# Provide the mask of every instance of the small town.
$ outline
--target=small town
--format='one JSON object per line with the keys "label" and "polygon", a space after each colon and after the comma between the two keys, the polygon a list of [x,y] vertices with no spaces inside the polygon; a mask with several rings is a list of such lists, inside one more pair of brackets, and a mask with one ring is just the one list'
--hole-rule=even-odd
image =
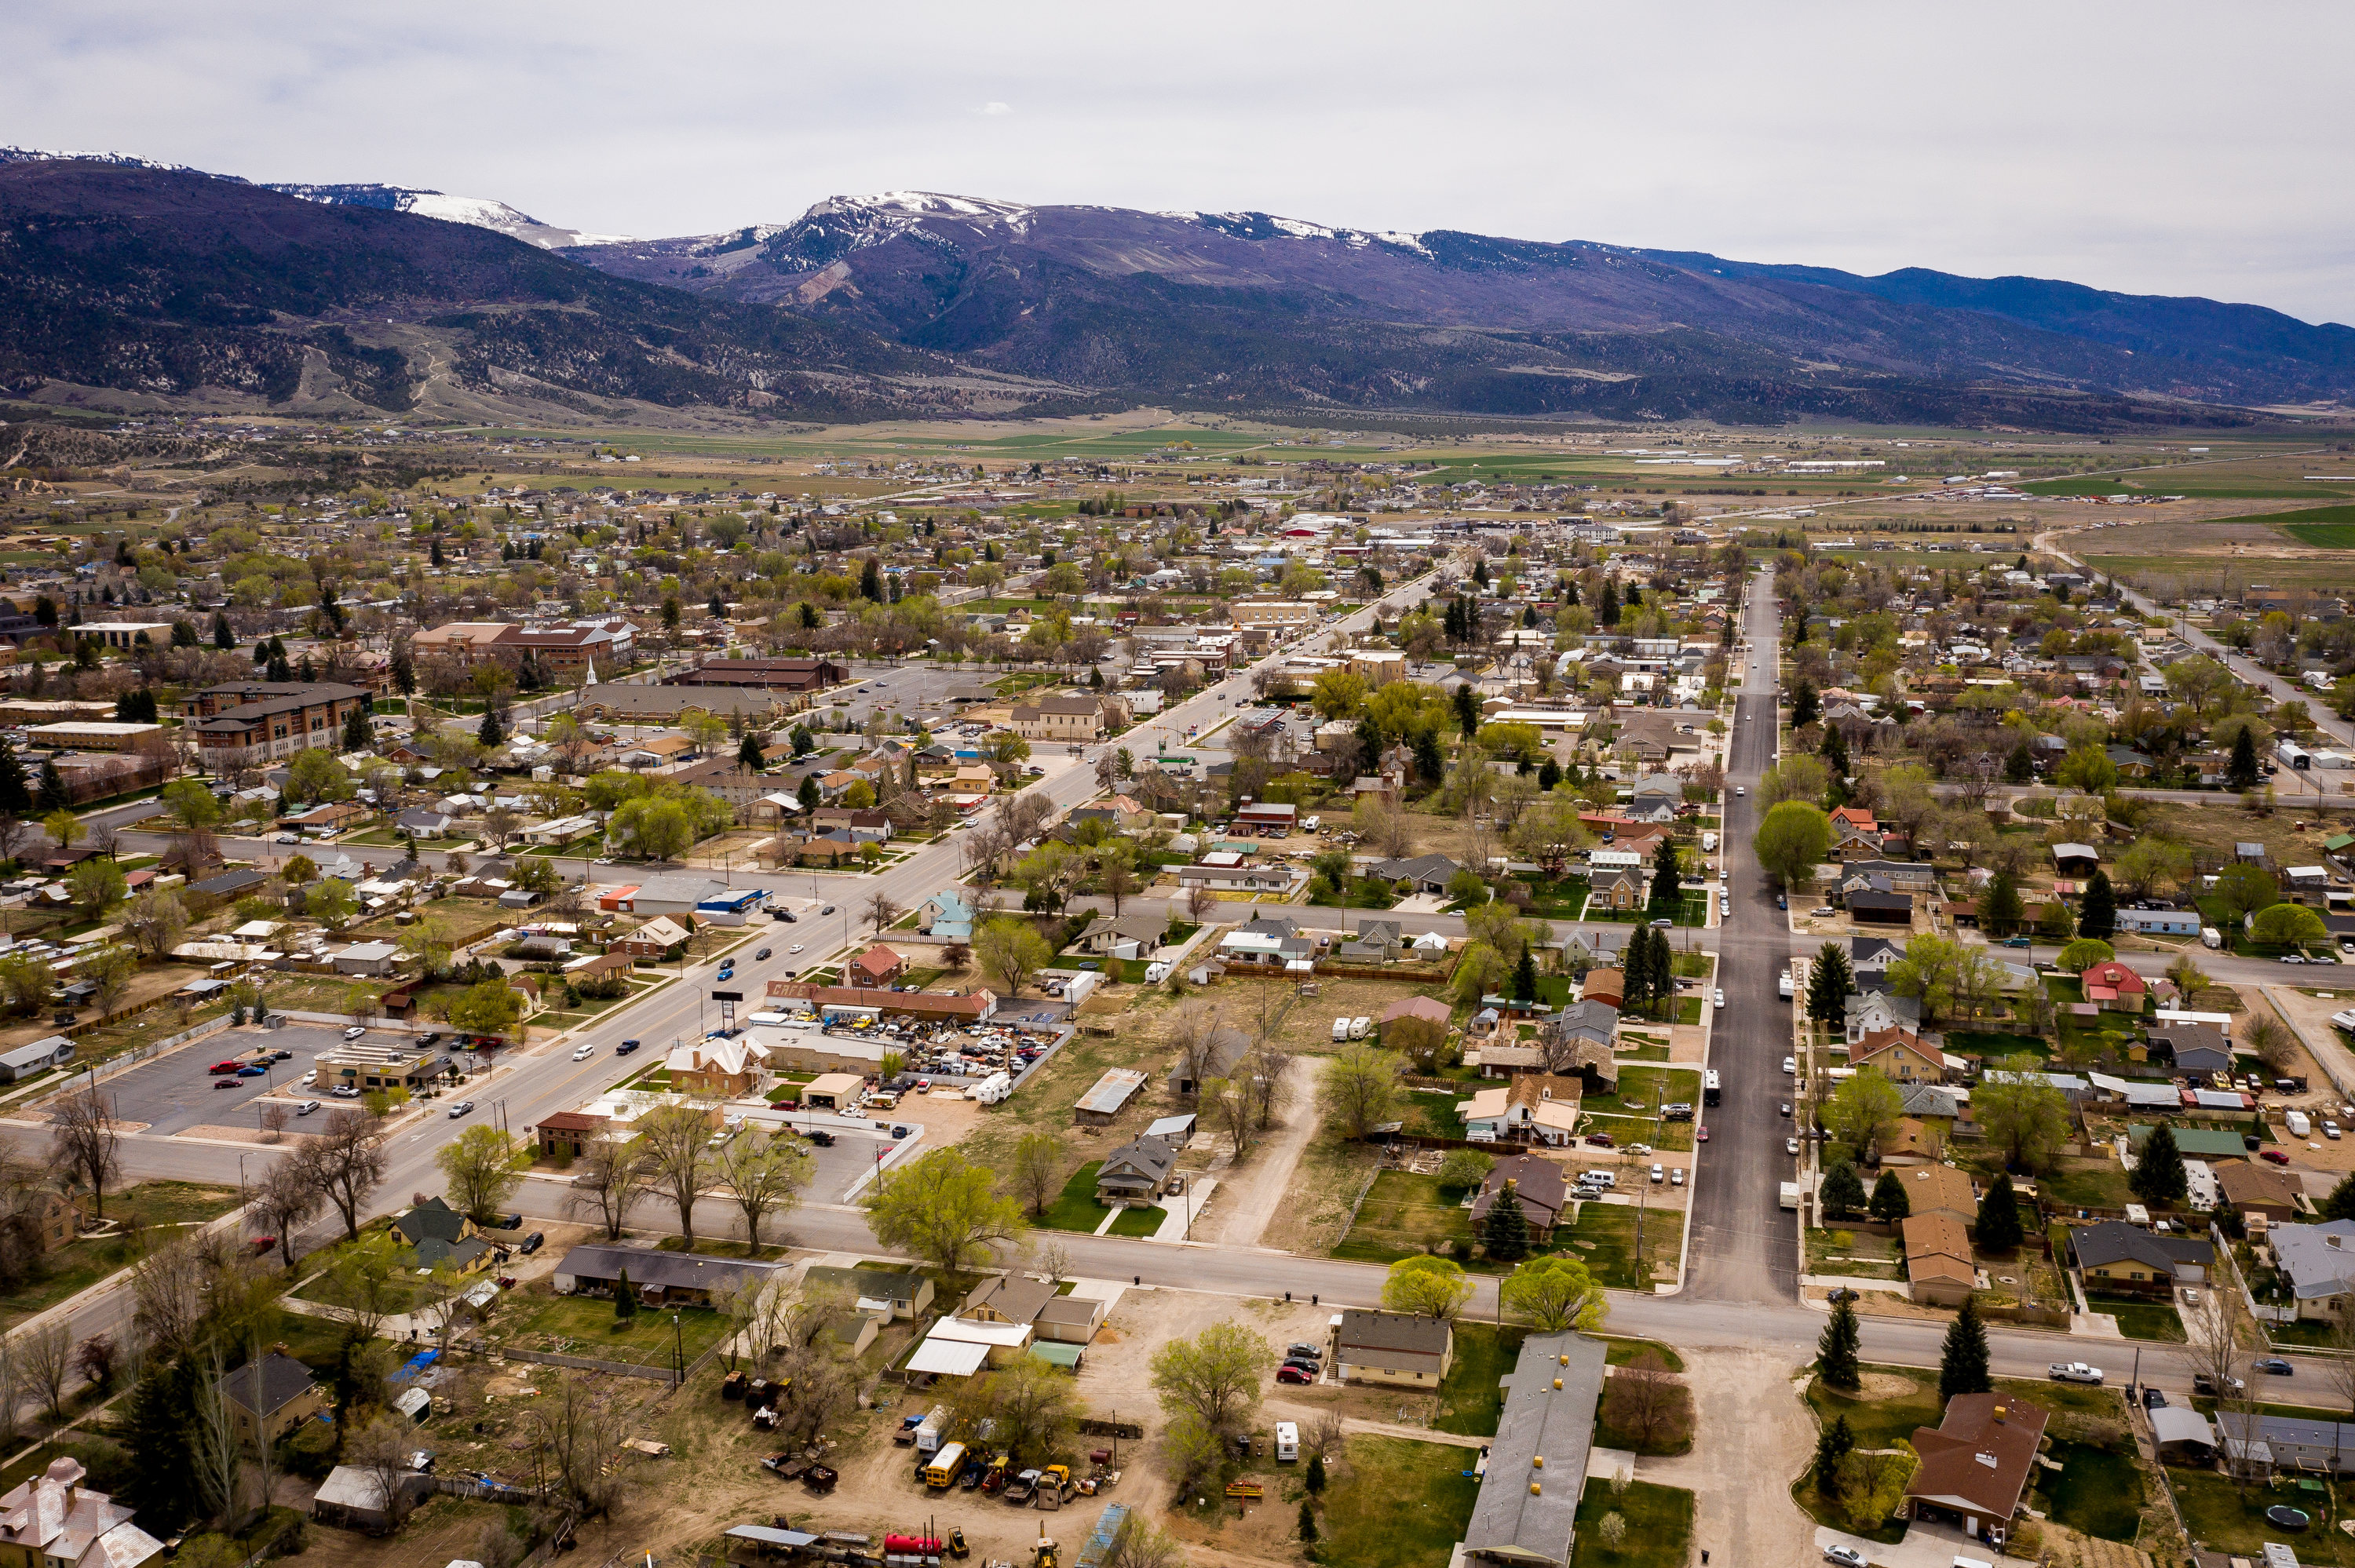
{"label": "small town", "polygon": [[1996,18],[1824,5],[1658,18],[1613,6],[1106,11],[564,6],[16,6],[0,118],[0,1568],[2355,1568],[2355,378],[2342,78],[2355,16],[2300,0],[2239,27],[2104,0]]}

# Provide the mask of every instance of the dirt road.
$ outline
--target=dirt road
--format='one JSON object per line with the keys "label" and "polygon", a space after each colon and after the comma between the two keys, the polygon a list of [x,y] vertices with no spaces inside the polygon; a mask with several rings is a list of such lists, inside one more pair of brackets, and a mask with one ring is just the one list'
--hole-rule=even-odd
{"label": "dirt road", "polygon": [[1220,1186],[1209,1210],[1195,1226],[1195,1239],[1227,1245],[1258,1245],[1268,1225],[1291,1195],[1296,1167],[1317,1126],[1313,1062],[1297,1056],[1289,1064],[1284,1079],[1291,1099],[1283,1122],[1252,1147],[1243,1163],[1218,1172]]}

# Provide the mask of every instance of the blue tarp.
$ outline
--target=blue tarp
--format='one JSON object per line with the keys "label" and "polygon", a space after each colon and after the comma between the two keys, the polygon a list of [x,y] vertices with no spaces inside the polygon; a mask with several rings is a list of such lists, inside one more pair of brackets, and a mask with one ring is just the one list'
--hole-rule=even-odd
{"label": "blue tarp", "polygon": [[389,1381],[395,1384],[413,1380],[439,1359],[441,1352],[437,1348],[421,1351],[389,1377]]}

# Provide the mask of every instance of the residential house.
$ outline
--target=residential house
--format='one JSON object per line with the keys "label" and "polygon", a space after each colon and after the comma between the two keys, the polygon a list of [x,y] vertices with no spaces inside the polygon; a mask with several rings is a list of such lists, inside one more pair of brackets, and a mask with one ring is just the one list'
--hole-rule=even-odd
{"label": "residential house", "polygon": [[1099,1202],[1106,1203],[1124,1202],[1148,1204],[1167,1191],[1174,1175],[1178,1149],[1169,1139],[1147,1135],[1107,1152],[1097,1174],[1096,1194]]}
{"label": "residential house", "polygon": [[965,1320],[1026,1325],[1033,1323],[1040,1308],[1057,1296],[1056,1282],[1010,1273],[986,1277],[972,1289],[954,1315]]}
{"label": "residential house", "polygon": [[2147,982],[2131,968],[2113,959],[2089,967],[2081,976],[2085,1000],[2105,1010],[2139,1014],[2144,1011],[2148,993]]}
{"label": "residential house", "polygon": [[1844,875],[1866,875],[1885,883],[1890,890],[1926,897],[1936,890],[1935,868],[1928,863],[1902,861],[1875,860],[1857,863],[1844,866]]}
{"label": "residential house", "polygon": [[1910,1300],[1918,1305],[1959,1308],[1976,1287],[1977,1271],[1964,1222],[1944,1213],[1909,1215],[1901,1224]]}
{"label": "residential house", "polygon": [[1533,1154],[1500,1160],[1484,1180],[1481,1192],[1475,1199],[1470,1217],[1475,1231],[1479,1232],[1490,1212],[1509,1194],[1518,1203],[1534,1236],[1542,1242],[1550,1240],[1554,1230],[1572,1207],[1561,1164]]}
{"label": "residential house", "polygon": [[1590,894],[1597,907],[1622,912],[1646,907],[1649,895],[1649,880],[1639,867],[1620,865],[1590,872]]}
{"label": "residential house", "polygon": [[1103,700],[1092,695],[1057,695],[1016,704],[1011,711],[1011,727],[1025,740],[1082,743],[1100,739],[1107,731]]}
{"label": "residential house", "polygon": [[2241,1160],[2216,1163],[2212,1168],[2222,1201],[2243,1214],[2263,1214],[2272,1227],[2306,1219],[2313,1210],[2297,1178],[2285,1170]]}
{"label": "residential house", "polygon": [[615,939],[608,950],[641,959],[658,959],[666,957],[688,940],[693,933],[666,916],[651,919],[635,930]]}
{"label": "residential house", "polygon": [[2179,1072],[2189,1074],[2230,1073],[2232,1065],[2232,1048],[2225,1035],[2212,1024],[2171,1022],[2154,1025],[2147,1039],[2152,1055],[2171,1062]]}
{"label": "residential house", "polygon": [[1149,954],[1160,948],[1167,940],[1169,920],[1167,914],[1134,911],[1116,916],[1097,916],[1084,928],[1073,945],[1082,951],[1098,957],[1111,956],[1121,944],[1134,942],[1140,954]]}
{"label": "residential house", "polygon": [[1944,1053],[1926,1046],[1915,1033],[1894,1026],[1866,1033],[1860,1041],[1850,1048],[1849,1065],[1852,1068],[1873,1067],[1898,1084],[1943,1081],[1946,1071]]}
{"label": "residential house", "polygon": [[794,1266],[789,1264],[720,1258],[638,1247],[598,1244],[575,1246],[556,1265],[552,1283],[557,1294],[610,1294],[624,1273],[635,1291],[648,1303],[677,1302],[708,1306],[722,1287],[759,1284]]}
{"label": "residential house", "polygon": [[165,1546],[133,1523],[133,1510],[83,1485],[87,1471],[78,1460],[62,1455],[0,1496],[0,1563],[11,1568],[133,1568],[165,1560]]}
{"label": "residential house", "polygon": [[1850,1065],[1855,1066],[1854,1053],[1868,1034],[1896,1029],[1911,1032],[1918,1029],[1921,1014],[1919,999],[1904,998],[1887,991],[1863,991],[1847,999],[1844,1009],[1846,1038],[1852,1053]]}
{"label": "residential house", "polygon": [[1904,1510],[1913,1520],[1952,1522],[1972,1537],[1986,1537],[1999,1548],[2008,1542],[2036,1466],[2049,1414],[2041,1407],[2003,1393],[1966,1393],[1950,1399],[1939,1427],[1917,1427],[1911,1441],[1920,1460],[1905,1493]]}
{"label": "residential house", "polygon": [[1392,1312],[1353,1308],[1341,1312],[1334,1350],[1337,1376],[1344,1383],[1371,1383],[1436,1390],[1445,1376],[1453,1359],[1452,1325],[1449,1321]]}
{"label": "residential house", "polygon": [[391,1227],[414,1252],[419,1266],[428,1268],[446,1266],[461,1274],[486,1266],[493,1259],[494,1249],[470,1218],[450,1208],[441,1197],[431,1197],[394,1220]]}
{"label": "residential house", "polygon": [[682,1044],[668,1054],[665,1065],[674,1092],[737,1099],[754,1095],[763,1086],[770,1054],[768,1047],[748,1034],[731,1038],[720,1037]]}
{"label": "residential house", "polygon": [[1388,1005],[1377,1022],[1385,1041],[1390,1039],[1390,1025],[1403,1019],[1415,1019],[1436,1026],[1443,1037],[1450,1025],[1452,1012],[1448,1004],[1433,996],[1417,995],[1400,999]]}
{"label": "residential house", "polygon": [[611,1123],[610,1117],[573,1111],[559,1111],[545,1116],[535,1127],[525,1129],[536,1139],[540,1158],[551,1160],[577,1159],[584,1155],[589,1146],[601,1139]]}
{"label": "residential house", "polygon": [[1976,1223],[1978,1195],[1968,1174],[1954,1166],[1932,1164],[1903,1171],[1902,1179],[1909,1201],[1909,1215],[1943,1215],[1967,1224]]}
{"label": "residential house", "polygon": [[853,985],[881,988],[890,986],[907,972],[907,960],[890,948],[878,943],[848,961],[845,979]]}
{"label": "residential house", "polygon": [[220,1393],[238,1443],[256,1452],[275,1443],[294,1427],[328,1409],[330,1401],[305,1363],[273,1350],[226,1374],[220,1381]]}
{"label": "residential house", "polygon": [[1913,899],[1908,894],[1874,888],[1849,889],[1849,885],[1844,884],[1846,909],[1856,922],[1910,927],[1913,916]]}
{"label": "residential house", "polygon": [[1466,1568],[1566,1568],[1575,1554],[1575,1525],[1592,1448],[1595,1418],[1605,1377],[1607,1349],[1603,1340],[1575,1331],[1547,1335],[1532,1334],[1521,1344],[1493,1441],[1461,1550]]}
{"label": "residential house", "polygon": [[954,942],[970,942],[974,932],[975,917],[973,907],[961,892],[952,889],[934,894],[918,908],[918,928],[924,934]]}
{"label": "residential house", "polygon": [[1625,1008],[1625,971],[1614,967],[1590,969],[1584,978],[1580,990],[1581,1000],[1595,1001],[1615,1009]]}
{"label": "residential house", "polygon": [[1448,883],[1462,868],[1446,855],[1432,853],[1407,858],[1377,860],[1366,867],[1366,875],[1391,884],[1395,891],[1421,895],[1444,895]]}
{"label": "residential house", "polygon": [[1466,1139],[1479,1143],[1520,1139],[1562,1148],[1573,1143],[1583,1090],[1582,1079],[1536,1072],[1516,1075],[1508,1085],[1479,1091],[1455,1107],[1465,1125]]}
{"label": "residential house", "polygon": [[2069,1231],[2076,1264],[2089,1286],[2152,1294],[2169,1293],[2176,1286],[2202,1284],[2212,1259],[2212,1248],[2207,1241],[2162,1235],[2122,1221],[2110,1221]]}
{"label": "residential house", "polygon": [[910,1320],[929,1310],[936,1290],[932,1280],[921,1273],[899,1271],[886,1267],[841,1267],[813,1265],[804,1275],[804,1289],[840,1290],[852,1297],[859,1312],[890,1319]]}
{"label": "residential house", "polygon": [[2355,1221],[2336,1220],[2322,1224],[2286,1224],[2270,1228],[2267,1238],[2278,1271],[2289,1280],[2299,1320],[2336,1323],[2348,1316],[2350,1298],[2355,1298]]}

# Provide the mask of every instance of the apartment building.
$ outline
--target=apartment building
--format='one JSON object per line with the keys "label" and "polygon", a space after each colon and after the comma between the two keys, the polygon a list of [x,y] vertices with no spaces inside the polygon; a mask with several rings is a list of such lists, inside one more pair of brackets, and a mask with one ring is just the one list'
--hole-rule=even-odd
{"label": "apartment building", "polygon": [[184,702],[183,711],[196,735],[200,755],[208,768],[251,765],[279,759],[312,747],[338,750],[343,726],[353,712],[369,712],[372,697],[362,688],[338,683],[234,683],[194,692]]}

